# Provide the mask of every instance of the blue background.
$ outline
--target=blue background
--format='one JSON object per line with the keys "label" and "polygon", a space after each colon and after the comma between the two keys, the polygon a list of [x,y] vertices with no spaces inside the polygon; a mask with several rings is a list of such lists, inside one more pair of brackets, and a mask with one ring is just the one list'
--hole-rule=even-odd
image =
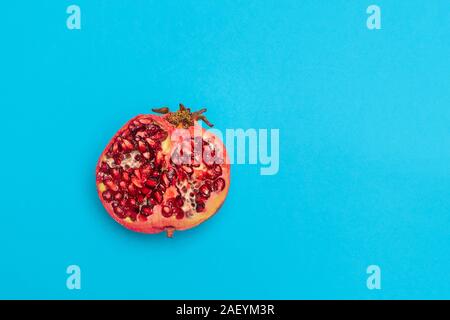
{"label": "blue background", "polygon": [[[73,31],[66,29],[66,8],[72,1],[10,1],[1,5],[0,42],[1,167],[0,298],[130,298],[139,299],[256,298],[347,298],[377,299],[394,298],[450,298],[450,89],[450,5],[448,1],[374,1],[382,10],[382,30],[371,31],[366,28],[366,9],[373,1],[97,1],[75,1],[82,9],[82,29]],[[179,101],[191,107],[208,107],[208,117],[219,128],[280,128],[280,172],[273,176],[261,176],[257,165],[235,165],[232,169],[232,187],[222,210],[212,219],[194,229],[176,234],[172,241],[161,235],[143,235],[124,230],[107,215],[97,197],[93,175],[98,156],[117,129],[132,116],[162,105],[176,106]],[[82,269],[82,290],[66,290],[66,266],[77,263]],[[382,291],[366,289],[366,267],[372,263],[382,267]]]}

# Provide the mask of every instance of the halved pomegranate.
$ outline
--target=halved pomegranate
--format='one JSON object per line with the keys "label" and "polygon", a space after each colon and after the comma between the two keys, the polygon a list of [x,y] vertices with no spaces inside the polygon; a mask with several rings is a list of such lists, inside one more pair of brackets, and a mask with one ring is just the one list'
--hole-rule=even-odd
{"label": "halved pomegranate", "polygon": [[110,215],[120,224],[131,230],[146,233],[157,233],[165,231],[170,238],[174,231],[189,229],[201,223],[213,215],[224,202],[230,185],[230,168],[229,161],[224,144],[217,136],[201,127],[197,121],[202,119],[207,125],[212,126],[203,114],[206,109],[194,112],[180,104],[179,110],[171,113],[168,108],[153,109],[153,111],[163,115],[139,115],[127,122],[114,136],[101,155],[96,168],[96,183],[100,200]]}

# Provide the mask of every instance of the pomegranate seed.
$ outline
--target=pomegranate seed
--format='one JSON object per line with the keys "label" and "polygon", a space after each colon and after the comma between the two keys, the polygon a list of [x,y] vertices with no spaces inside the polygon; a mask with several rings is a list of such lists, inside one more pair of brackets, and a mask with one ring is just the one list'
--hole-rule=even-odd
{"label": "pomegranate seed", "polygon": [[119,192],[113,197],[117,200],[121,200],[123,198],[123,194]]}
{"label": "pomegranate seed", "polygon": [[153,211],[151,207],[147,205],[145,205],[141,207],[141,214],[147,216],[152,215],[153,213]]}
{"label": "pomegranate seed", "polygon": [[153,124],[147,127],[149,128],[147,130],[149,133],[151,135],[155,134],[159,129],[159,127]]}
{"label": "pomegranate seed", "polygon": [[132,177],[132,180],[131,178],[133,184],[137,187],[140,188],[142,188],[142,186],[141,182],[138,178],[134,177]]}
{"label": "pomegranate seed", "polygon": [[182,207],[184,203],[183,199],[182,199],[179,195],[176,199],[175,203],[177,207]]}
{"label": "pomegranate seed", "polygon": [[153,188],[157,185],[157,181],[153,179],[149,178],[151,179],[148,179],[145,183],[145,185],[151,188]]}
{"label": "pomegranate seed", "polygon": [[121,155],[115,155],[113,159],[115,164],[118,165],[120,165],[122,161],[122,159]]}
{"label": "pomegranate seed", "polygon": [[146,165],[146,166],[141,167],[142,174],[146,177],[148,177],[152,172],[152,168],[150,166]]}
{"label": "pomegranate seed", "polygon": [[128,186],[128,190],[130,194],[135,194],[137,191],[135,186],[133,185],[135,184],[131,184]]}
{"label": "pomegranate seed", "polygon": [[114,154],[118,154],[117,153],[119,149],[119,146],[117,142],[116,142],[113,144],[112,151]]}
{"label": "pomegranate seed", "polygon": [[193,170],[190,166],[186,166],[186,165],[182,167],[184,171],[188,174],[192,174],[193,172]]}
{"label": "pomegranate seed", "polygon": [[125,219],[125,214],[124,210],[120,207],[115,207],[114,210],[114,212],[118,217],[123,219],[124,217]]}
{"label": "pomegranate seed", "polygon": [[151,189],[147,188],[148,187],[143,187],[141,191],[144,195],[148,195],[146,194],[150,193]]}
{"label": "pomegranate seed", "polygon": [[145,139],[148,144],[152,149],[156,149],[157,145],[157,143],[151,139],[149,138],[147,138]]}
{"label": "pomegranate seed", "polygon": [[167,177],[170,179],[168,180],[172,180],[175,177],[176,173],[176,171],[172,166],[167,172]]}
{"label": "pomegranate seed", "polygon": [[127,187],[126,182],[124,181],[120,181],[119,185],[122,190],[125,190]]}
{"label": "pomegranate seed", "polygon": [[140,214],[137,216],[137,220],[143,222],[147,221],[147,216],[143,215],[144,214]]}
{"label": "pomegranate seed", "polygon": [[145,159],[149,160],[151,157],[151,153],[149,152],[145,152],[142,154]]}
{"label": "pomegranate seed", "polygon": [[113,168],[111,172],[113,177],[116,179],[119,179],[120,177],[120,170],[116,168]]}
{"label": "pomegranate seed", "polygon": [[102,194],[103,199],[108,201],[111,200],[112,196],[111,192],[109,191],[104,191]]}
{"label": "pomegranate seed", "polygon": [[166,188],[164,185],[160,184],[159,184],[157,188],[163,193],[165,192]]}
{"label": "pomegranate seed", "polygon": [[178,207],[174,207],[176,208],[173,208],[173,214],[177,215],[176,216],[176,220],[177,219],[179,220],[184,218],[184,213],[182,209]]}
{"label": "pomegranate seed", "polygon": [[167,218],[171,216],[172,216],[173,213],[171,208],[167,206],[163,206],[161,212],[163,216]]}
{"label": "pomegranate seed", "polygon": [[219,176],[222,174],[222,170],[221,166],[216,164],[213,169],[216,175]]}
{"label": "pomegranate seed", "polygon": [[152,135],[152,137],[153,140],[157,140],[162,141],[166,139],[168,134],[167,133],[166,131],[161,130]]}
{"label": "pomegranate seed", "polygon": [[110,169],[109,165],[105,162],[102,162],[100,169],[101,172],[108,174]]}
{"label": "pomegranate seed", "polygon": [[218,176],[213,168],[209,168],[206,172],[206,176],[211,179],[215,179]]}
{"label": "pomegranate seed", "polygon": [[197,202],[196,205],[196,211],[199,212],[203,212],[205,209],[205,204],[202,202]]}
{"label": "pomegranate seed", "polygon": [[134,149],[134,146],[129,140],[125,139],[123,141],[127,149],[130,150],[130,151]]}
{"label": "pomegranate seed", "polygon": [[125,138],[126,137],[128,137],[130,133],[129,129],[127,129],[123,131],[121,135],[121,136]]}
{"label": "pomegranate seed", "polygon": [[156,190],[153,194],[153,198],[155,199],[157,203],[161,203],[163,198],[162,195],[162,193],[158,190]]}
{"label": "pomegranate seed", "polygon": [[171,198],[166,201],[166,206],[171,207],[169,208],[173,208],[175,203],[175,199],[173,198]]}
{"label": "pomegranate seed", "polygon": [[123,180],[128,181],[130,180],[130,177],[128,172],[123,172],[122,175]]}
{"label": "pomegranate seed", "polygon": [[138,148],[141,153],[143,153],[147,151],[147,147],[144,142],[140,141],[138,143]]}
{"label": "pomegranate seed", "polygon": [[219,178],[215,180],[213,184],[213,190],[217,192],[218,192],[222,191],[225,187],[225,180],[221,178]]}
{"label": "pomegranate seed", "polygon": [[129,210],[128,212],[127,210],[127,215],[132,221],[136,221],[137,215],[137,213],[133,210]]}
{"label": "pomegranate seed", "polygon": [[145,196],[140,194],[139,196],[138,194],[137,200],[139,203],[143,203],[145,199]]}
{"label": "pomegranate seed", "polygon": [[114,191],[118,191],[118,186],[111,180],[106,180],[105,183],[106,186],[110,189]]}
{"label": "pomegranate seed", "polygon": [[141,174],[139,170],[138,169],[134,169],[134,173],[136,177],[140,180],[141,180]]}
{"label": "pomegranate seed", "polygon": [[210,194],[210,190],[208,186],[208,185],[205,184],[201,186],[199,190],[204,197],[208,198]]}

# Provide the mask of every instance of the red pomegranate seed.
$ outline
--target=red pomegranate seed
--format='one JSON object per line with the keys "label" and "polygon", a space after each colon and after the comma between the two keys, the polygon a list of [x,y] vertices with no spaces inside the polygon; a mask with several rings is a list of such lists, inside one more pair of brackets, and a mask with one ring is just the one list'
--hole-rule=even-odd
{"label": "red pomegranate seed", "polygon": [[154,181],[156,180],[149,178],[151,179],[148,179],[145,183],[145,185],[151,188],[153,188],[157,185],[157,181]]}
{"label": "red pomegranate seed", "polygon": [[125,213],[123,209],[121,207],[117,206],[118,207],[114,207],[114,212],[118,217],[123,219],[124,217],[125,219]]}
{"label": "red pomegranate seed", "polygon": [[117,154],[117,153],[119,150],[119,146],[117,142],[115,142],[112,147],[112,150],[113,154]]}
{"label": "red pomegranate seed", "polygon": [[127,216],[133,221],[135,221],[137,217],[137,213],[136,213],[135,209],[133,210],[128,210],[127,212]]}
{"label": "red pomegranate seed", "polygon": [[179,220],[184,218],[184,213],[182,209],[178,207],[176,207],[172,209],[173,213],[174,214],[176,215],[176,219],[178,219]]}
{"label": "red pomegranate seed", "polygon": [[125,190],[127,187],[127,185],[125,181],[120,181],[119,186],[122,190]]}
{"label": "red pomegranate seed", "polygon": [[179,196],[178,196],[175,201],[176,206],[178,207],[182,207],[184,203],[183,199]]}
{"label": "red pomegranate seed", "polygon": [[219,178],[215,180],[213,184],[213,190],[217,192],[218,192],[222,191],[225,187],[225,180],[223,178]]}
{"label": "red pomegranate seed", "polygon": [[128,187],[128,192],[131,194],[136,194],[137,190],[135,186],[133,185],[135,184],[130,184]]}
{"label": "red pomegranate seed", "polygon": [[221,166],[216,164],[213,169],[216,175],[219,176],[222,174],[222,170]]}
{"label": "red pomegranate seed", "polygon": [[141,222],[146,222],[148,219],[146,215],[143,215],[142,213],[137,216],[137,220]]}
{"label": "red pomegranate seed", "polygon": [[145,152],[142,154],[145,159],[149,160],[151,157],[151,153],[149,152]]}
{"label": "red pomegranate seed", "polygon": [[118,179],[120,178],[120,169],[122,168],[117,169],[119,168],[113,168],[111,172],[113,177],[113,178]]}
{"label": "red pomegranate seed", "polygon": [[140,141],[138,143],[138,148],[141,153],[143,153],[147,151],[147,147],[144,142]]}
{"label": "red pomegranate seed", "polygon": [[132,143],[126,139],[123,139],[122,143],[121,144],[122,149],[125,151],[130,151],[134,149],[134,147]]}
{"label": "red pomegranate seed", "polygon": [[184,165],[183,167],[182,167],[184,171],[188,174],[192,174],[193,172],[193,171],[192,167]]}
{"label": "red pomegranate seed", "polygon": [[107,200],[107,201],[111,200],[112,196],[112,195],[110,191],[104,191],[102,194],[103,199]]}
{"label": "red pomegranate seed", "polygon": [[149,216],[153,214],[153,211],[151,207],[147,205],[145,205],[141,207],[141,214],[147,216]]}
{"label": "red pomegranate seed", "polygon": [[131,178],[131,183],[132,181],[134,185],[139,188],[142,188],[142,184],[140,180],[135,177]]}
{"label": "red pomegranate seed", "polygon": [[171,208],[167,206],[163,206],[161,212],[162,215],[167,218],[172,216],[173,213]]}
{"label": "red pomegranate seed", "polygon": [[157,203],[161,203],[163,198],[162,195],[162,193],[158,190],[156,190],[153,194],[153,198],[155,199]]}
{"label": "red pomegranate seed", "polygon": [[111,180],[106,180],[105,183],[106,186],[110,189],[114,191],[118,191],[118,186]]}
{"label": "red pomegranate seed", "polygon": [[124,139],[125,138],[128,137],[130,133],[129,129],[127,129],[123,131],[121,135]]}
{"label": "red pomegranate seed", "polygon": [[148,187],[143,187],[141,191],[144,195],[148,195],[146,194],[150,193],[151,189],[147,188]]}
{"label": "red pomegranate seed", "polygon": [[171,198],[166,201],[166,206],[170,207],[171,208],[175,207],[174,206],[175,200],[174,198]]}
{"label": "red pomegranate seed", "polygon": [[201,186],[199,190],[204,197],[208,198],[210,194],[210,190],[208,186],[208,185],[205,184]]}
{"label": "red pomegranate seed", "polygon": [[115,155],[113,158],[114,162],[116,165],[120,165],[122,161],[123,158],[122,155]]}
{"label": "red pomegranate seed", "polygon": [[142,188],[142,186],[141,182],[138,178],[134,177],[132,177],[132,180],[131,178],[133,184],[137,187],[140,188]]}
{"label": "red pomegranate seed", "polygon": [[123,198],[123,194],[120,192],[118,192],[114,197],[115,199],[119,201]]}
{"label": "red pomegranate seed", "polygon": [[162,177],[162,182],[167,188],[170,184],[170,181],[167,175],[167,173],[164,173]]}
{"label": "red pomegranate seed", "polygon": [[102,162],[100,169],[101,172],[108,174],[110,169],[109,165],[105,162]]}
{"label": "red pomegranate seed", "polygon": [[199,212],[203,212],[205,209],[205,204],[202,202],[197,202],[196,205],[196,211]]}
{"label": "red pomegranate seed", "polygon": [[123,180],[128,181],[130,180],[130,177],[128,172],[123,172],[122,175]]}
{"label": "red pomegranate seed", "polygon": [[161,184],[159,184],[157,188],[158,189],[163,193],[165,192],[166,188],[166,187]]}

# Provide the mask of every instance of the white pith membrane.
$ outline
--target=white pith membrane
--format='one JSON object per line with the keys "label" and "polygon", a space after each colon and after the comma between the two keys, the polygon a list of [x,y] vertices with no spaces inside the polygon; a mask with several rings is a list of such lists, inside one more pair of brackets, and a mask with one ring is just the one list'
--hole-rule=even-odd
{"label": "white pith membrane", "polygon": [[[213,193],[220,193],[225,187],[224,173],[221,166],[224,159],[219,157],[220,152],[215,152],[217,148],[212,140],[203,137],[201,141],[202,145],[200,158],[194,146],[195,161],[187,164],[175,161],[184,156],[191,158],[191,144],[187,148],[185,144],[177,149],[171,144],[171,139],[157,123],[148,119],[133,120],[128,129],[124,130],[110,145],[109,149],[102,158],[97,175],[97,184],[103,200],[111,205],[116,216],[120,219],[130,222],[138,221],[144,223],[156,215],[169,219],[190,219],[197,215],[201,215],[205,209],[205,204]],[[211,154],[218,156],[211,160]],[[174,154],[180,156],[169,158]]]}

